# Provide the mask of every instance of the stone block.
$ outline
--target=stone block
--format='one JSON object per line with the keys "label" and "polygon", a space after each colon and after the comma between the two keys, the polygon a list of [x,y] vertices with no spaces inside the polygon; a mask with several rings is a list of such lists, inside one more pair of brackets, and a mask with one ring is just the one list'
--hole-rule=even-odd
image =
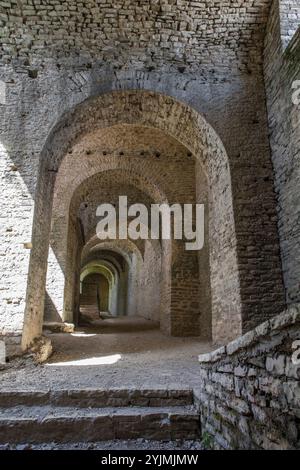
{"label": "stone block", "polygon": [[61,322],[62,323],[56,322],[45,322],[43,328],[44,330],[48,330],[53,333],[73,333],[74,331],[75,325],[71,323]]}
{"label": "stone block", "polygon": [[285,375],[289,378],[291,378],[300,379],[300,365],[298,364],[293,364],[293,363],[290,357],[286,357],[286,362]]}
{"label": "stone block", "polygon": [[254,419],[264,424],[266,424],[267,419],[267,415],[264,409],[254,404],[253,403],[251,407],[254,418]]}
{"label": "stone block", "polygon": [[247,374],[248,370],[247,366],[242,365],[238,365],[240,366],[235,367],[234,371],[234,375],[240,377],[245,377]]}
{"label": "stone block", "polygon": [[44,362],[51,356],[52,352],[52,345],[50,339],[46,337],[42,336],[37,338],[32,342],[32,343],[29,349],[29,352],[33,355],[34,359],[37,363],[42,363]]}
{"label": "stone block", "polygon": [[293,407],[298,408],[300,407],[300,387],[298,382],[293,381],[289,381],[285,383],[284,383],[282,387],[286,398],[289,405]]}
{"label": "stone block", "polygon": [[280,329],[284,328],[289,325],[300,322],[300,305],[298,304],[296,305],[290,306],[286,313],[277,316],[270,320],[270,325],[272,330]]}
{"label": "stone block", "polygon": [[234,390],[234,380],[232,375],[221,373],[214,373],[216,372],[212,373],[212,381],[217,383],[221,385],[223,387],[228,390]]}
{"label": "stone block", "polygon": [[243,415],[247,415],[250,414],[250,409],[249,404],[245,401],[241,399],[237,398],[233,398],[228,404],[231,408],[235,410],[239,413]]}
{"label": "stone block", "polygon": [[286,357],[283,355],[279,355],[279,356],[275,358],[271,357],[267,357],[266,360],[266,370],[276,375],[281,375],[285,374]]}
{"label": "stone block", "polygon": [[200,363],[204,363],[215,362],[226,356],[226,348],[224,347],[222,347],[210,353],[204,354],[198,356],[198,359]]}
{"label": "stone block", "polygon": [[227,345],[226,349],[228,356],[232,355],[242,349],[245,348],[252,346],[255,342],[257,338],[257,336],[255,330],[252,330],[247,333],[241,337],[233,341]]}

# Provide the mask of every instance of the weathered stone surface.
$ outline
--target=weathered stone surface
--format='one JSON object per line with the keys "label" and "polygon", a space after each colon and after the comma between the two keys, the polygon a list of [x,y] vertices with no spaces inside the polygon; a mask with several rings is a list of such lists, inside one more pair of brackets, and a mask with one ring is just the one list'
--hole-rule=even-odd
{"label": "weathered stone surface", "polygon": [[51,341],[48,337],[40,336],[33,341],[28,351],[31,355],[32,354],[36,362],[41,363],[45,362],[51,355],[52,353],[52,346]]}
{"label": "weathered stone surface", "polygon": [[63,323],[55,322],[44,322],[43,328],[46,330],[48,330],[54,333],[60,332],[63,333],[73,333],[74,331],[75,325],[71,323],[61,322]]}
{"label": "weathered stone surface", "polygon": [[218,360],[226,355],[226,351],[225,347],[223,347],[216,350],[211,353],[203,354],[198,357],[198,359],[200,363],[213,362]]}
{"label": "weathered stone surface", "polygon": [[196,401],[200,411],[203,431],[211,435],[215,448],[231,449],[235,448],[262,449],[290,449],[299,447],[298,435],[300,398],[299,375],[299,365],[293,364],[292,359],[293,349],[290,335],[296,327],[299,336],[300,326],[299,306],[291,306],[281,315],[270,321],[268,327],[264,326],[257,328],[243,337],[229,344],[226,349],[230,351],[230,357],[219,356],[219,360],[215,361],[215,354],[211,354],[212,361],[207,355],[204,362],[200,362],[200,371],[199,388]]}
{"label": "weathered stone surface", "polygon": [[[183,73],[187,65],[197,70],[201,62],[208,63],[212,60],[217,66],[221,63],[219,54],[223,52],[224,67],[239,62],[242,70],[246,70],[246,64],[258,67],[260,57],[254,53],[262,41],[262,32],[267,20],[269,0],[258,0],[256,6],[249,0],[245,0],[242,6],[237,0],[232,2],[216,1],[192,2],[187,9],[186,2],[177,1],[172,3],[142,1],[138,3],[130,1],[90,0],[80,3],[66,1],[59,4],[53,0],[49,0],[46,6],[38,1],[24,0],[21,5],[3,1],[0,19],[3,25],[2,40],[2,60],[7,63],[13,60],[20,62],[25,60],[46,63],[55,57],[60,58],[68,54],[72,58],[79,53],[88,61],[115,62],[120,68],[129,62],[150,70],[162,64],[169,64]],[[249,58],[249,51],[253,52]]]}
{"label": "weathered stone surface", "polygon": [[[293,84],[299,80],[300,12],[299,0],[248,0],[185,2],[88,0],[84,2],[25,0],[21,2],[0,1],[1,68],[0,81],[0,200],[3,211],[1,222],[0,335],[5,338],[8,349],[18,350],[22,332],[24,349],[30,348],[39,363],[51,354],[51,343],[41,337],[45,304],[46,317],[77,323],[80,304],[79,287],[81,270],[90,270],[92,261],[109,270],[111,283],[117,279],[124,291],[109,306],[112,313],[136,313],[160,321],[162,330],[169,335],[201,335],[220,344],[239,338],[212,353],[199,357],[201,390],[203,422],[209,432],[215,431],[216,447],[230,448],[247,445],[262,448],[295,447],[299,371],[290,358],[291,341],[298,339],[299,305],[274,318],[285,306],[284,287],[288,306],[300,300],[299,187],[300,112],[292,97]],[[130,202],[206,202],[208,242],[201,254],[187,254],[180,243],[168,244],[118,240],[99,245],[95,235],[95,210],[100,201],[115,204],[120,190],[128,194]],[[132,396],[132,404],[159,405],[160,401],[171,404],[184,398],[150,394]],[[139,429],[140,417],[129,415],[117,421],[116,434],[123,437],[133,424]],[[114,432],[114,418],[98,415],[93,422],[99,431],[105,423],[109,437]],[[113,406],[121,406],[126,398],[123,391],[115,391],[111,397],[100,396]],[[159,436],[160,413],[148,418],[152,435]],[[167,433],[178,436],[181,431],[175,425]],[[120,252],[121,259],[116,255],[106,255],[112,247]],[[54,328],[72,332],[70,323]],[[125,287],[130,279],[131,285],[126,298]],[[71,399],[67,393],[60,396],[62,401]],[[283,428],[289,429],[288,438],[283,437]],[[242,432],[242,438],[235,434],[235,426]],[[134,269],[123,268],[130,261]],[[289,424],[279,421],[279,413]]]}
{"label": "weathered stone surface", "polygon": [[110,407],[161,407],[192,406],[194,402],[193,390],[154,389],[150,390],[140,389],[91,389],[87,388],[75,390],[65,388],[65,390],[45,390],[27,391],[23,390],[10,391],[2,389],[0,393],[0,407],[29,406],[40,406],[44,405],[48,406],[65,407],[89,408]]}
{"label": "weathered stone surface", "polygon": [[23,409],[22,417],[20,419],[20,407],[10,408],[8,412],[0,408],[0,442],[16,443],[25,441],[30,443],[49,442],[71,442],[78,439],[87,442],[95,442],[103,440],[144,438],[152,440],[199,439],[200,435],[200,422],[198,412],[184,407],[147,408],[140,407],[134,408],[83,408],[79,409],[72,407],[44,407],[30,406]]}
{"label": "weathered stone surface", "polygon": [[[292,326],[300,322],[300,304],[297,304],[290,307],[285,311],[271,320],[260,325],[253,330],[233,341],[226,346],[218,349],[210,353],[204,354],[198,357],[199,362],[205,364],[213,363],[227,356],[225,355],[231,356],[246,348],[249,348],[259,343],[258,349],[262,352],[280,344],[284,340],[285,335],[280,333],[280,331],[288,326],[290,331],[293,331]],[[272,358],[268,359],[268,367],[276,367],[275,363],[276,361],[278,371],[284,370],[284,364],[282,364],[284,357],[283,356],[276,359]],[[265,367],[264,360],[259,357],[254,357],[248,360],[252,364],[263,368]],[[239,374],[246,375],[247,371],[244,366],[239,365],[235,372],[237,376]],[[251,369],[251,374],[255,374],[255,370]],[[267,342],[264,338],[263,342],[264,334],[267,338]]]}
{"label": "weathered stone surface", "polygon": [[300,156],[300,105],[293,99],[293,95],[299,87],[293,89],[293,84],[300,79],[300,63],[299,59],[300,49],[300,8],[298,0],[281,0],[272,3],[265,41],[264,68],[272,158],[274,169],[274,185],[277,196],[277,209],[279,221],[278,227],[279,231],[284,280],[288,305],[300,301],[299,279],[300,275],[300,255],[299,246],[300,238],[299,231],[295,229],[299,222],[300,210],[298,189],[300,182],[299,162]]}
{"label": "weathered stone surface", "polygon": [[266,362],[266,370],[273,373],[279,375],[283,375],[285,372],[286,355],[280,355],[277,358],[267,357]]}
{"label": "weathered stone surface", "polygon": [[[146,249],[147,271],[141,278],[139,307],[144,306],[146,316],[151,315],[149,298],[153,302],[157,316],[161,304],[163,329],[170,334],[190,335],[196,332],[207,337],[212,333],[219,345],[227,342],[280,312],[284,303],[272,169],[270,157],[262,64],[264,38],[271,0],[235,1],[176,2],[171,4],[127,1],[93,0],[76,4],[51,0],[46,7],[37,1],[4,2],[0,12],[2,60],[1,79],[5,84],[5,105],[1,105],[1,171],[4,176],[0,194],[5,217],[1,239],[5,276],[1,285],[1,316],[0,335],[23,332],[25,307],[24,349],[41,333],[42,327],[48,245],[47,239],[53,226],[48,266],[46,308],[70,322],[76,306],[73,278],[68,275],[80,257],[80,238],[67,211],[75,190],[79,199],[87,196],[80,184],[102,170],[119,170],[133,184],[135,173],[142,189],[156,187],[155,197],[170,194],[170,200],[178,202],[178,180],[188,176],[195,164],[197,194],[194,199],[209,199],[214,220],[208,221],[209,245],[198,258],[174,250],[167,263],[163,262],[164,288],[159,300],[157,268],[160,264],[159,256],[150,256]],[[119,124],[125,134],[131,126],[158,130],[163,134],[176,140],[186,149],[180,157],[178,150],[166,167],[166,152],[157,148],[157,138],[144,147],[144,137],[131,139],[131,145],[125,149],[126,138],[111,129]],[[56,181],[63,183],[68,170],[72,170],[56,199],[70,228],[69,245],[60,230],[63,221],[51,216],[53,194]],[[33,220],[35,209],[40,209],[39,220]],[[172,266],[173,274],[170,287],[167,281]],[[107,128],[107,139],[98,140]],[[64,291],[67,298],[63,317]],[[71,255],[74,264],[66,264]],[[84,234],[90,225],[84,224]],[[135,244],[135,254],[141,248]]]}

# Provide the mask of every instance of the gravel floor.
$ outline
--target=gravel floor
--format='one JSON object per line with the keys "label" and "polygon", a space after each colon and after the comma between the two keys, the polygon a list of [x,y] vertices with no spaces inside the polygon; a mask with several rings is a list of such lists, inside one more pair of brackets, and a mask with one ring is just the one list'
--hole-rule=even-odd
{"label": "gravel floor", "polygon": [[26,444],[12,445],[8,444],[0,445],[0,450],[203,450],[203,447],[200,441],[150,441],[143,439],[139,439],[135,440],[125,441],[120,440],[116,441],[105,441],[94,443],[86,443],[78,442],[80,443],[62,444],[53,443],[41,444]]}
{"label": "gravel floor", "polygon": [[17,360],[12,363],[10,368],[0,372],[0,389],[46,389],[99,387],[100,388],[188,388],[197,387],[199,366],[197,360],[199,354],[212,350],[211,344],[199,341],[199,338],[177,338],[164,336],[152,322],[139,318],[123,317],[116,319],[99,320],[91,326],[79,328],[72,334],[52,334],[48,333],[52,340],[55,352],[45,365],[34,365],[31,361]]}

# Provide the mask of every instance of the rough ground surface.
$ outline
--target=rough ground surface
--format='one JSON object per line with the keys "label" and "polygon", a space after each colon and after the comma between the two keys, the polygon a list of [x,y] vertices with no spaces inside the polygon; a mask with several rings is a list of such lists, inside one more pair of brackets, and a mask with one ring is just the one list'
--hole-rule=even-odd
{"label": "rough ground surface", "polygon": [[[92,387],[107,388],[163,388],[186,389],[198,385],[199,373],[198,354],[211,350],[210,344],[201,342],[198,338],[175,338],[163,336],[155,323],[139,318],[124,318],[99,320],[90,326],[77,328],[74,334],[70,333],[47,334],[53,344],[54,353],[45,365],[34,365],[31,360],[19,359],[12,362],[9,368],[0,373],[1,381],[0,390],[10,390],[75,389]],[[54,443],[26,444],[17,445],[4,443],[0,446],[0,450],[58,450],[62,449],[95,450],[122,450],[126,449],[157,450],[198,450],[203,448],[200,441],[151,441],[144,439],[126,441],[122,440],[91,443],[78,442],[65,444]],[[109,360],[113,357],[112,364],[82,365],[73,365],[78,361],[92,359],[96,361]],[[120,357],[115,363],[118,354]]]}
{"label": "rough ground surface", "polygon": [[[43,365],[34,365],[29,361],[15,361],[9,369],[1,372],[1,388],[10,389],[41,389],[98,387],[105,388],[124,388],[128,387],[147,388],[165,387],[172,388],[190,388],[199,385],[199,367],[197,356],[212,349],[211,344],[202,342],[197,338],[177,338],[164,336],[158,329],[156,324],[140,318],[122,318],[101,320],[92,325],[76,329],[75,334],[49,334],[53,344],[54,353],[47,363]],[[78,365],[75,361],[93,358],[99,361],[112,361],[112,364]],[[121,355],[118,360],[116,355]]]}
{"label": "rough ground surface", "polygon": [[59,444],[53,443],[34,445],[30,444],[8,445],[10,444],[0,445],[0,450],[203,450],[203,445],[198,441],[150,441],[142,439],[127,441],[123,440],[113,441],[103,441],[95,443],[83,443]]}

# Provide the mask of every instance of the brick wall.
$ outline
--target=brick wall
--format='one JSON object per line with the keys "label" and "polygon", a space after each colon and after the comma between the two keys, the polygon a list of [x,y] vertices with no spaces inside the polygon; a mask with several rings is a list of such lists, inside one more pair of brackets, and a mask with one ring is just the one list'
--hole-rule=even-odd
{"label": "brick wall", "polygon": [[298,0],[278,0],[279,2],[280,21],[281,37],[283,48],[285,49],[289,44],[296,32],[299,27],[300,23],[300,5]]}
{"label": "brick wall", "polygon": [[294,37],[284,52],[280,31],[281,25],[277,2],[274,2],[269,21],[266,39],[264,68],[267,98],[271,150],[274,170],[275,188],[277,196],[278,227],[279,232],[284,281],[286,292],[286,299],[289,304],[300,300],[300,291],[299,287],[300,269],[299,231],[300,215],[299,193],[298,189],[300,182],[300,168],[299,164],[300,150],[300,106],[292,103],[293,82],[300,79],[300,31]]}
{"label": "brick wall", "polygon": [[[192,4],[179,0],[173,3],[160,2],[156,4],[129,2],[123,11],[106,2],[89,1],[84,4],[65,1],[61,6],[51,0],[43,12],[38,2],[1,2],[0,14],[3,53],[1,72],[6,88],[6,105],[1,105],[0,128],[5,177],[0,195],[4,213],[0,246],[6,263],[1,282],[1,331],[7,334],[22,330],[29,255],[18,240],[32,241],[26,313],[26,329],[36,336],[40,332],[53,192],[56,174],[62,159],[74,143],[96,127],[102,128],[120,123],[156,127],[180,141],[204,167],[209,188],[210,226],[210,258],[211,300],[217,340],[225,341],[280,311],[283,304],[276,221],[262,70],[263,38],[270,5],[269,0],[239,2],[211,1]],[[13,213],[17,207],[22,207],[22,232]],[[20,282],[15,285],[15,270],[21,273]],[[35,220],[32,234],[32,221],[35,210]]]}
{"label": "brick wall", "polygon": [[206,0],[202,2],[178,0],[151,2],[144,0],[137,3],[130,0],[91,0],[75,2],[68,0],[61,1],[49,0],[45,3],[35,0],[1,1],[0,20],[3,27],[2,38],[2,57],[4,62],[32,62],[33,70],[36,62],[46,63],[51,60],[59,62],[67,57],[70,61],[80,53],[83,60],[90,62],[96,59],[104,63],[115,62],[116,69],[125,64],[146,67],[149,71],[154,67],[169,64],[175,69],[192,65],[195,70],[203,63],[208,64],[212,62],[218,66],[237,67],[237,60],[244,71],[249,67],[259,67],[259,56],[255,53],[267,18],[270,0],[244,0],[242,4],[239,0],[229,2],[222,0]]}

